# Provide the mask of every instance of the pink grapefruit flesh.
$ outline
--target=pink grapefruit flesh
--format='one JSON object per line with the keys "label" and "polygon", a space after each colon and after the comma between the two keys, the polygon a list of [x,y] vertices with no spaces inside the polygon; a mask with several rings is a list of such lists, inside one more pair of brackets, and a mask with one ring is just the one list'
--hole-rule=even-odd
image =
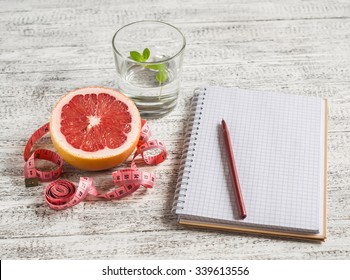
{"label": "pink grapefruit flesh", "polygon": [[139,112],[132,100],[115,90],[101,87],[89,87],[75,90],[67,94],[61,98],[52,111],[50,121],[50,128],[51,138],[55,147],[60,155],[69,163],[78,168],[86,170],[101,170],[111,168],[125,161],[134,150],[137,144],[139,138],[141,127],[141,121]]}

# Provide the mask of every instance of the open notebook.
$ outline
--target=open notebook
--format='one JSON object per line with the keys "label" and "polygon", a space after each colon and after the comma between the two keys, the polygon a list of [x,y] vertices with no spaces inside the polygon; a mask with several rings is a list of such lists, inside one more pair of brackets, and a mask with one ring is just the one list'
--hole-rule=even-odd
{"label": "open notebook", "polygon": [[[321,98],[287,94],[246,90],[236,88],[208,87],[195,90],[192,105],[192,111],[186,133],[173,210],[178,216],[179,224],[255,233],[261,233],[314,240],[324,240],[326,236],[326,178],[327,126],[327,101]],[[221,123],[223,117],[228,125],[242,192],[247,213],[247,218],[243,220],[239,218],[228,167]]]}

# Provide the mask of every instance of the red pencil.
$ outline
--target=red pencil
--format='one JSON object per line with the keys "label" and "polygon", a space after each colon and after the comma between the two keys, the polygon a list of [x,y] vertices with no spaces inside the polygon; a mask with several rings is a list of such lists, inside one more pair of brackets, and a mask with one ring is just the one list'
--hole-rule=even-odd
{"label": "red pencil", "polygon": [[240,218],[243,219],[247,217],[247,213],[245,208],[242,194],[238,177],[237,169],[235,163],[230,137],[227,125],[226,124],[225,120],[222,120],[222,125],[224,137],[227,148],[230,173],[234,191],[238,207],[239,213]]}

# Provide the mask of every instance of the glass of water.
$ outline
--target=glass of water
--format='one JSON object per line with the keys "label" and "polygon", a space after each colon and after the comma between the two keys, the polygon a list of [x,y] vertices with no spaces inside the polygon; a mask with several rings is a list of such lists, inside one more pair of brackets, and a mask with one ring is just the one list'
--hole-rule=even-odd
{"label": "glass of water", "polygon": [[139,21],[127,25],[119,29],[115,34],[112,41],[114,55],[117,74],[117,85],[119,90],[133,100],[138,108],[142,117],[149,118],[155,118],[163,116],[171,111],[176,105],[178,97],[180,84],[180,77],[182,70],[183,55],[186,45],[186,41],[184,36],[179,29],[167,23],[158,21]]}

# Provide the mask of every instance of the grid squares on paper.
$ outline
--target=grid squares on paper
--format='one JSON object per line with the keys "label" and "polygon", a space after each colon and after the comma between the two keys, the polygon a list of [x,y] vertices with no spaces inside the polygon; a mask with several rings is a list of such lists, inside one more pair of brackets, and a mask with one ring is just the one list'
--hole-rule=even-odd
{"label": "grid squares on paper", "polygon": [[[319,228],[320,192],[322,185],[320,173],[323,168],[323,164],[321,156],[322,144],[321,138],[322,102],[320,98],[275,93],[251,91],[218,87],[209,87],[205,97],[195,155],[193,159],[184,208],[180,213],[197,217],[203,220],[212,219],[229,222],[296,229],[316,232]],[[226,121],[230,132],[235,159],[248,216],[245,220],[239,220],[230,178],[221,126],[222,118]]]}

